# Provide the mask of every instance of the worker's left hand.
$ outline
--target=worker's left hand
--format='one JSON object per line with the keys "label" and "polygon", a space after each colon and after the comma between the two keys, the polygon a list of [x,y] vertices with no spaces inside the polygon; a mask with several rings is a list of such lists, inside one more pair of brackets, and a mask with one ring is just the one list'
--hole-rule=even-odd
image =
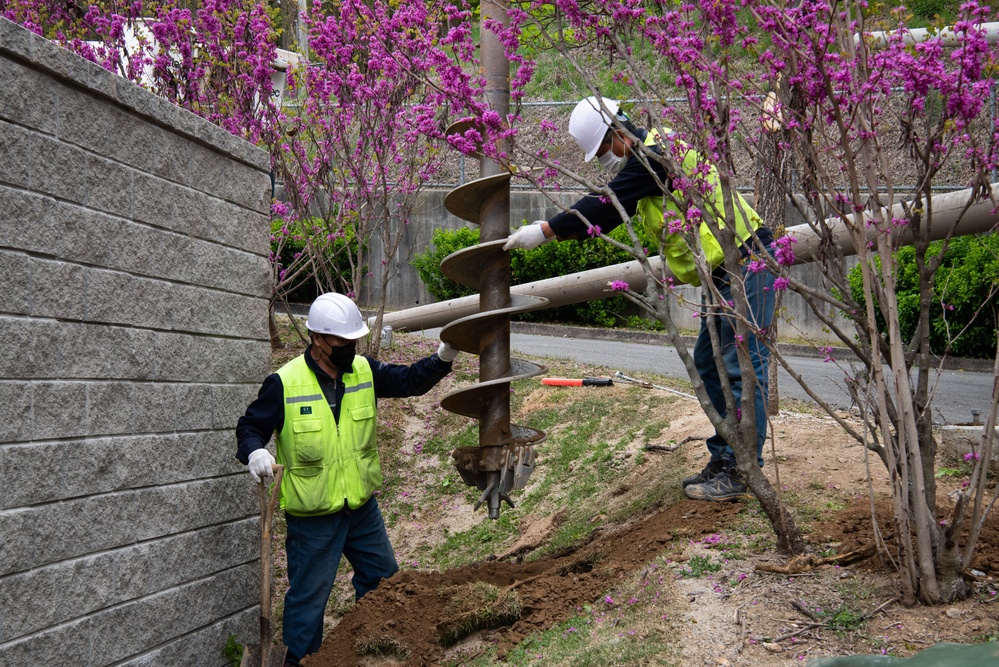
{"label": "worker's left hand", "polygon": [[511,235],[503,246],[503,250],[509,250],[517,248],[528,250],[536,248],[550,240],[545,234],[543,228],[543,223],[548,222],[545,220],[538,220],[530,225],[523,226]]}
{"label": "worker's left hand", "polygon": [[441,342],[437,351],[437,355],[442,361],[451,362],[455,359],[459,352],[456,348],[445,342]]}

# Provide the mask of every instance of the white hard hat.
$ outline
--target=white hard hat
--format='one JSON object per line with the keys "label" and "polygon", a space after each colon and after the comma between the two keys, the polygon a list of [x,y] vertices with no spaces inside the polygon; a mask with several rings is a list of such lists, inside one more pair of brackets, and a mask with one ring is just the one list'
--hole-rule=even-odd
{"label": "white hard hat", "polygon": [[617,114],[619,107],[619,102],[606,98],[599,98],[591,96],[580,101],[573,110],[569,123],[568,131],[585,155],[584,161],[588,162],[594,157],[607,132],[613,125],[613,115]]}
{"label": "white hard hat", "polygon": [[332,292],[320,295],[311,305],[306,325],[307,329],[313,332],[332,335],[351,340],[360,338],[370,332],[356,304],[346,296]]}

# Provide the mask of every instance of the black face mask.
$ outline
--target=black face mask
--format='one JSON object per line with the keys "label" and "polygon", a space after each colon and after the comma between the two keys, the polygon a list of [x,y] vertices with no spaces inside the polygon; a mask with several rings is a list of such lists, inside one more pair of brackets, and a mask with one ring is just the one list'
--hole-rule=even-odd
{"label": "black face mask", "polygon": [[347,344],[339,347],[333,347],[326,355],[332,365],[345,372],[349,372],[352,367],[352,363],[356,354],[356,341],[351,341]]}

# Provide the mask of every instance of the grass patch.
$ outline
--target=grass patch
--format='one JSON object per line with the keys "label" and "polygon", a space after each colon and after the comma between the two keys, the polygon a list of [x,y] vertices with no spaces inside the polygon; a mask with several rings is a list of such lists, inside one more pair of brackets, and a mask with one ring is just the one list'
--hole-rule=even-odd
{"label": "grass patch", "polygon": [[[685,497],[679,483],[686,473],[682,468],[673,466],[666,469],[650,483],[638,488],[630,488],[621,500],[625,501],[608,513],[608,520],[612,522],[619,522],[631,517],[643,514],[657,508],[671,506]],[[636,465],[643,463],[636,460]]]}
{"label": "grass patch", "polygon": [[[539,388],[536,377],[515,382],[511,396],[511,421],[545,432],[547,439],[535,447],[539,467],[525,489],[514,494],[515,510],[504,505],[499,519],[445,534],[444,542],[428,550],[426,559],[443,568],[482,558],[502,550],[520,534],[520,519],[538,512],[549,514],[555,507],[562,513],[554,534],[527,557],[532,559],[567,550],[602,526],[644,513],[653,508],[676,502],[681,496],[678,483],[682,469],[666,465],[661,476],[634,489],[621,483],[631,470],[653,458],[635,452],[648,438],[655,437],[670,425],[662,411],[674,402],[656,392],[636,388],[627,390],[627,399],[622,399],[620,390],[611,391],[574,388]],[[424,444],[424,453],[439,457],[443,470],[435,487],[426,493],[443,503],[449,495],[463,491],[465,502],[477,502],[480,491],[463,487],[450,461],[450,452],[458,446],[477,446],[478,423],[468,422],[453,430],[440,429]],[[543,360],[552,375],[578,376],[581,368],[571,360]]]}
{"label": "grass patch", "polygon": [[[428,558],[433,561],[438,568],[453,568],[469,562],[481,560],[501,550],[502,545],[512,540],[519,532],[517,524],[520,515],[517,511],[504,505],[499,518],[495,520],[484,520],[463,531],[450,533],[445,540],[431,549]],[[477,490],[468,494],[477,500],[479,494]]]}
{"label": "grass patch", "polygon": [[825,502],[823,506],[827,511],[836,512],[845,509],[848,505],[846,501],[841,499],[833,499]]}
{"label": "grass patch", "polygon": [[448,647],[478,631],[491,629],[512,624],[520,618],[521,606],[519,598],[514,590],[509,587],[503,589],[481,581],[459,586],[448,587],[440,592],[440,598],[447,608],[449,620],[439,625],[436,630],[439,643],[443,646]]}
{"label": "grass patch", "polygon": [[667,420],[654,420],[644,426],[642,430],[642,434],[645,444],[647,444],[659,438],[660,435],[670,427],[670,422]]}
{"label": "grass patch", "polygon": [[824,621],[830,629],[838,633],[856,630],[863,626],[866,620],[864,614],[846,606],[842,606],[835,609],[818,613],[818,617]]}
{"label": "grass patch", "polygon": [[411,649],[395,637],[384,636],[382,637],[371,638],[360,641],[356,644],[356,652],[360,655],[370,655],[384,657],[393,657],[402,660],[408,659],[412,653]]}
{"label": "grass patch", "polygon": [[677,633],[662,589],[672,580],[664,563],[657,559],[614,590],[607,592],[600,601],[580,607],[575,616],[545,631],[530,636],[515,647],[500,664],[537,667],[597,667],[644,664],[665,665],[680,665],[679,650],[676,645]]}
{"label": "grass patch", "polygon": [[713,561],[709,556],[693,556],[688,561],[686,566],[680,570],[680,576],[684,578],[700,578],[706,574],[720,571],[722,567],[720,563]]}

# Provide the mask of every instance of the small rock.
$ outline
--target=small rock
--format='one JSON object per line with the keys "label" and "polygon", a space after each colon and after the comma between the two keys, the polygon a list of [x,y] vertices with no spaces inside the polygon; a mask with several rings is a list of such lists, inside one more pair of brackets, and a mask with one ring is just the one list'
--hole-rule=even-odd
{"label": "small rock", "polygon": [[945,615],[949,618],[956,619],[961,617],[962,613],[959,609],[951,607],[945,611]]}
{"label": "small rock", "polygon": [[767,650],[774,653],[778,653],[783,651],[783,647],[777,643],[767,642],[762,642],[762,646]]}
{"label": "small rock", "polygon": [[725,658],[723,657],[719,657],[716,662],[715,664],[720,666],[723,667],[731,667],[731,662]]}
{"label": "small rock", "polygon": [[983,572],[978,570],[972,569],[970,573],[971,573],[971,575],[977,579],[982,579],[986,578],[987,575]]}

